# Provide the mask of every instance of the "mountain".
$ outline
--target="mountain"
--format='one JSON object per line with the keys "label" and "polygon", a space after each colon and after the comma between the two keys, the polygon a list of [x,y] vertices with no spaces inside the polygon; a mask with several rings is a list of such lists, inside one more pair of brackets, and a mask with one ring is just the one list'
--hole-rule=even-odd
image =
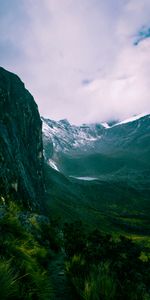
{"label": "mountain", "polygon": [[87,226],[97,226],[106,231],[128,232],[134,234],[149,234],[148,220],[149,218],[150,204],[149,200],[150,192],[150,115],[140,115],[111,126],[106,124],[94,124],[78,126],[72,125],[66,120],[62,120],[58,122],[42,118],[43,124],[43,132],[44,154],[46,162],[46,178],[47,200],[54,215],[60,215],[66,220],[81,220],[85,222]]}
{"label": "mountain", "polygon": [[[78,126],[72,126],[65,119],[58,122],[43,119],[44,137],[44,150],[45,162],[43,158],[42,126],[36,103],[19,78],[15,75],[5,70],[0,67],[0,246],[0,277],[1,299],[5,300],[36,299],[42,300],[59,299],[92,299],[107,298],[111,295],[111,299],[149,299],[149,236],[150,232],[149,223],[149,185],[148,172],[144,180],[145,184],[142,191],[140,181],[131,173],[132,177],[136,178],[136,185],[132,187],[131,180],[125,181],[125,173],[122,167],[122,159],[128,171],[134,168],[135,174],[146,171],[146,165],[149,161],[149,115],[129,123],[117,124],[112,127],[106,124],[97,124]],[[83,178],[75,178],[80,174],[84,174]],[[129,152],[133,152],[129,159]]]}
{"label": "mountain", "polygon": [[38,108],[31,94],[26,90],[24,85],[18,76],[0,68],[0,299],[7,300],[13,299],[18,300],[24,299],[28,300],[34,299],[45,300],[54,298],[52,293],[51,272],[49,270],[51,262],[51,258],[57,254],[59,248],[59,244],[55,242],[57,235],[54,228],[51,224],[45,206],[44,168],[42,134],[42,123],[39,115]]}
{"label": "mountain", "polygon": [[44,154],[47,162],[54,168],[67,176],[77,177],[83,179],[113,178],[137,178],[142,181],[149,179],[149,174],[150,162],[149,158],[150,150],[150,115],[140,115],[133,118],[116,124],[112,126],[106,124],[94,124],[78,126],[72,125],[66,120],[62,120],[57,122],[47,119],[42,118],[43,126]]}
{"label": "mountain", "polygon": [[[46,147],[50,140],[52,142],[51,147],[54,148],[54,152],[61,152],[68,153],[71,151],[77,151],[82,148],[82,151],[86,151],[88,146],[89,147],[91,148],[91,144],[93,145],[96,140],[100,139],[104,131],[104,127],[100,124],[90,124],[92,125],[83,124],[82,126],[78,126],[72,125],[66,120],[62,120],[58,121],[58,122],[47,119],[42,118],[43,124],[43,133],[44,133],[43,137],[45,145],[44,149],[47,160],[49,156],[49,152],[48,152]],[[51,152],[50,155],[52,154]]]}
{"label": "mountain", "polygon": [[42,131],[42,123],[39,115],[38,108],[33,98],[17,75],[9,72],[2,68],[0,68],[0,188],[1,198],[7,199],[11,197],[18,199],[23,202],[26,206],[33,208],[38,207],[42,198],[44,192],[43,173],[43,154]]}

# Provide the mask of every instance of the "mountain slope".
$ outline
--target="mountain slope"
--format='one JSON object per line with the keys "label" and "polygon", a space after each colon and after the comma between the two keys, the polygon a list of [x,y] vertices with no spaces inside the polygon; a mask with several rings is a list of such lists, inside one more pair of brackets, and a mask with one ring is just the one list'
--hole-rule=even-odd
{"label": "mountain slope", "polygon": [[36,103],[30,93],[25,89],[24,85],[18,76],[7,71],[0,67],[0,187],[1,197],[8,198],[12,196],[23,201],[25,205],[33,208],[39,206],[40,198],[44,192],[43,175],[43,155],[42,132],[42,125]]}
{"label": "mountain slope", "polygon": [[52,215],[59,217],[62,223],[68,221],[70,222],[80,220],[90,228],[97,227],[106,232],[128,233],[129,235],[138,234],[144,236],[150,235],[149,220],[150,205],[149,198],[150,193],[149,189],[142,189],[136,185],[134,186],[128,182],[121,180],[117,181],[115,178],[110,180],[94,180],[92,181],[80,180],[73,178],[68,178],[50,167],[46,164],[45,168],[46,180],[46,187],[47,203]]}

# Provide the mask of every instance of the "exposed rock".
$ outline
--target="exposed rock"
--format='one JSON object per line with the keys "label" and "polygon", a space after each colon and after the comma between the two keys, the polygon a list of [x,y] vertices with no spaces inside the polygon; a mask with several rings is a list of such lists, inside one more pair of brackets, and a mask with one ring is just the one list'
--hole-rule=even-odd
{"label": "exposed rock", "polygon": [[42,133],[42,123],[39,115],[38,108],[33,98],[24,85],[22,81],[14,74],[7,71],[0,67],[0,196],[6,198],[14,196],[17,199],[21,199],[25,205],[33,209],[39,206],[44,192],[43,175],[43,156]]}

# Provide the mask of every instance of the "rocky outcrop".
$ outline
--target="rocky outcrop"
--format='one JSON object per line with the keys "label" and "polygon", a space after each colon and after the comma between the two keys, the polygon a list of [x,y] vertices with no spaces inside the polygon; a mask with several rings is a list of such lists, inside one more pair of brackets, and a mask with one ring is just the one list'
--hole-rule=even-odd
{"label": "rocky outcrop", "polygon": [[7,71],[0,67],[0,197],[6,199],[11,196],[21,200],[25,205],[33,209],[39,206],[44,192],[43,175],[43,156],[42,133],[42,123],[39,115],[38,108],[33,98],[24,85],[22,81],[14,74]]}

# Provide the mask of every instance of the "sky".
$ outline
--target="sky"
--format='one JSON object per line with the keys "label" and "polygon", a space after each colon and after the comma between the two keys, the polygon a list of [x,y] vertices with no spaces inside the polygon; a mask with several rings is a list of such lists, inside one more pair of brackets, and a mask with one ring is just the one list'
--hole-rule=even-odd
{"label": "sky", "polygon": [[56,120],[66,119],[75,124],[99,122],[111,120],[122,120],[141,113],[150,113],[150,0],[144,0],[35,0],[0,0],[0,65],[5,68],[17,74],[25,84],[26,88],[30,91],[38,105],[41,116]]}

